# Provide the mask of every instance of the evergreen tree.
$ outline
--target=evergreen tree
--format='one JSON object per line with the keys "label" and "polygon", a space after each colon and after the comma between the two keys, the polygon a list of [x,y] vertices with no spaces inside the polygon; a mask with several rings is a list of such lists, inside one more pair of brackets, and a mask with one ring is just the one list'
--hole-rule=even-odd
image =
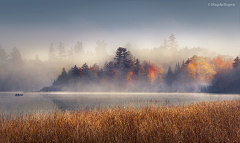
{"label": "evergreen tree", "polygon": [[168,41],[169,44],[168,45],[171,50],[176,51],[177,51],[178,47],[178,46],[175,36],[172,34],[171,34]]}
{"label": "evergreen tree", "polygon": [[70,69],[68,73],[68,76],[71,78],[69,79],[75,83],[79,80],[81,75],[80,72],[81,72],[79,68],[75,65],[75,66]]}
{"label": "evergreen tree", "polygon": [[95,49],[96,53],[97,52],[96,56],[97,54],[97,57],[107,56],[106,47],[107,47],[107,43],[103,42],[105,41],[99,41],[99,39],[96,43],[97,45]]}
{"label": "evergreen tree", "polygon": [[7,59],[7,55],[5,51],[1,46],[0,44],[0,64],[2,64],[6,63]]}
{"label": "evergreen tree", "polygon": [[82,67],[83,76],[86,77],[88,76],[88,67],[87,63],[84,63]]}
{"label": "evergreen tree", "polygon": [[126,59],[125,57],[123,62],[124,64],[124,68],[128,69],[128,70],[133,68],[134,65],[133,56],[130,51],[128,51],[124,53],[124,57],[126,54]]}
{"label": "evergreen tree", "polygon": [[75,54],[78,56],[81,54],[84,54],[84,48],[82,44],[82,42],[77,42],[77,43],[74,47]]}
{"label": "evergreen tree", "polygon": [[107,71],[107,64],[108,66],[107,60],[104,64],[103,69],[105,71]]}
{"label": "evergreen tree", "polygon": [[58,49],[59,50],[58,57],[61,59],[66,59],[66,55],[67,57],[66,52],[66,51],[64,47],[63,43],[60,42]]}
{"label": "evergreen tree", "polygon": [[185,66],[185,61],[183,60],[181,68],[184,68]]}
{"label": "evergreen tree", "polygon": [[179,74],[181,70],[179,63],[180,62],[176,63],[175,72],[173,73],[178,74]]}
{"label": "evergreen tree", "polygon": [[163,44],[163,48],[166,49],[168,48],[168,44],[166,39],[165,39]]}
{"label": "evergreen tree", "polygon": [[92,67],[89,68],[89,76],[92,81],[97,81],[98,77],[101,76],[101,71],[99,66],[95,63]]}
{"label": "evergreen tree", "polygon": [[166,83],[170,86],[172,86],[173,78],[173,73],[171,69],[171,66],[169,66],[168,71],[166,77]]}
{"label": "evergreen tree", "polygon": [[111,60],[106,66],[106,74],[107,78],[114,79],[116,74],[116,72],[114,68],[115,68],[114,64]]}
{"label": "evergreen tree", "polygon": [[52,61],[56,59],[56,53],[55,48],[54,48],[52,43],[51,43],[48,54],[49,58],[49,61]]}
{"label": "evergreen tree", "polygon": [[80,70],[79,69],[76,65],[70,69],[68,73],[68,75],[74,78],[76,78],[80,77]]}
{"label": "evergreen tree", "polygon": [[116,60],[116,65],[121,65],[123,60],[122,56],[123,50],[126,48],[119,47],[116,51],[116,55],[114,59]]}
{"label": "evergreen tree", "polygon": [[10,62],[14,64],[22,64],[23,62],[21,55],[19,51],[15,46],[12,50],[12,52],[10,54]]}
{"label": "evergreen tree", "polygon": [[139,73],[140,66],[140,62],[137,58],[136,61],[134,65],[134,71],[137,76]]}
{"label": "evergreen tree", "polygon": [[61,74],[53,84],[55,86],[60,86],[67,85],[69,81],[68,75],[64,67],[62,70],[62,73]]}
{"label": "evergreen tree", "polygon": [[235,68],[239,67],[240,63],[240,60],[238,56],[234,59],[233,67]]}
{"label": "evergreen tree", "polygon": [[116,60],[116,64],[115,64],[117,68],[124,68],[122,67],[127,66],[128,62],[127,61],[131,59],[127,59],[127,57],[129,54],[129,53],[126,48],[119,47],[116,52],[115,58],[114,59]]}

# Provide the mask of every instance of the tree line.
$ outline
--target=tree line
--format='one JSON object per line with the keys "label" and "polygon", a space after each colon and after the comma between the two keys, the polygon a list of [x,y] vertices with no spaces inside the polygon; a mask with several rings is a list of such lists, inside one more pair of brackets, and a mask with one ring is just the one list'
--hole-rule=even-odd
{"label": "tree line", "polygon": [[240,88],[240,61],[238,55],[234,60],[233,58],[223,59],[220,55],[213,59],[195,55],[180,64],[181,63],[177,62],[173,71],[170,65],[166,72],[160,65],[146,61],[140,62],[138,58],[133,57],[130,51],[120,46],[116,51],[115,56],[110,62],[106,62],[102,68],[96,64],[89,66],[86,62],[80,67],[75,66],[70,68],[67,72],[63,67],[62,72],[50,87],[45,87],[40,91],[116,91],[139,92],[203,92],[226,93],[240,93],[239,86]]}
{"label": "tree line", "polygon": [[[206,89],[217,92],[230,92],[227,90],[240,84],[235,84],[239,73],[231,65],[235,59],[227,55],[220,55],[216,56],[215,52],[210,52],[206,49],[197,47],[191,48],[180,48],[176,39],[172,33],[167,40],[164,40],[161,46],[150,49],[136,49],[129,43],[119,49],[116,50],[115,55],[110,55],[106,52],[107,44],[105,41],[97,41],[94,53],[87,51],[82,42],[78,42],[71,48],[66,48],[61,41],[56,48],[51,43],[48,52],[48,60],[42,61],[36,54],[35,59],[24,59],[16,46],[8,53],[0,45],[0,91],[39,91],[44,85],[56,89],[54,90],[98,91],[103,90],[108,91],[104,87],[109,87],[109,91],[160,91],[174,92],[199,91],[199,85],[212,85]],[[228,68],[224,70],[218,67],[226,67],[228,64]],[[190,84],[192,81],[199,84]],[[182,86],[182,83],[186,83],[187,86]],[[236,78],[231,78],[234,74]],[[206,72],[206,76],[202,73]],[[225,80],[228,83],[225,85]],[[77,66],[72,67],[73,64]]]}

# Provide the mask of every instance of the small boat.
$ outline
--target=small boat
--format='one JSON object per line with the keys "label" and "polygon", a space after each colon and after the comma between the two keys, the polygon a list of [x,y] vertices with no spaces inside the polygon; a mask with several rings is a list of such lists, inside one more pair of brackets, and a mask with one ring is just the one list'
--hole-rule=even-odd
{"label": "small boat", "polygon": [[23,94],[15,94],[15,96],[23,96]]}

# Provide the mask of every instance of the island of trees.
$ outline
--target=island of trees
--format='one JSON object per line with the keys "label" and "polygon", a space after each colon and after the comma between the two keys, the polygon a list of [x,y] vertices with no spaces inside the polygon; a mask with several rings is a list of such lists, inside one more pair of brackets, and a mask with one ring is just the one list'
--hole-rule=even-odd
{"label": "island of trees", "polygon": [[240,93],[240,61],[238,55],[235,59],[229,58],[223,60],[221,56],[218,56],[214,59],[195,55],[181,63],[177,63],[173,70],[170,65],[166,71],[159,65],[146,60],[141,62],[136,58],[126,48],[120,47],[116,51],[114,59],[108,63],[106,61],[102,69],[96,64],[89,66],[86,62],[80,67],[75,66],[66,71],[64,67],[61,73],[50,87],[45,87],[40,91],[82,91],[87,92],[91,91],[98,92],[203,92],[226,93]]}
{"label": "island of trees", "polygon": [[35,59],[23,59],[18,48],[14,47],[8,54],[0,44],[0,91],[82,91],[86,92],[88,91],[97,92],[103,91],[107,92],[111,91],[118,92],[202,92],[225,93],[240,93],[240,75],[239,56],[234,57],[227,55],[217,55],[213,52],[210,52],[206,49],[198,47],[189,48],[185,47],[180,48],[175,37],[172,33],[168,39],[164,41],[162,45],[153,49],[144,49],[140,50],[136,48],[134,49],[129,42],[124,46],[117,48],[114,55],[110,55],[106,52],[107,44],[105,41],[97,41],[95,51],[87,51],[82,42],[77,42],[72,48],[66,49],[61,41],[56,49],[53,44],[50,45],[48,53],[48,60],[42,61],[36,54]]}

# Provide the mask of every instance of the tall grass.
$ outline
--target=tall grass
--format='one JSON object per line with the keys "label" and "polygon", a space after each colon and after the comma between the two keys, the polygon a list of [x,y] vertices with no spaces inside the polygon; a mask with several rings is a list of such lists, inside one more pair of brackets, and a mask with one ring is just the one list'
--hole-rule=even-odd
{"label": "tall grass", "polygon": [[50,114],[46,113],[40,115],[36,112],[23,116],[10,116],[1,117],[0,122],[0,142],[72,142],[205,142],[240,142],[240,101],[218,101],[216,102],[203,102],[196,104],[183,107],[182,106],[174,107],[155,107],[153,106],[137,108],[131,107],[124,108],[120,107],[112,108],[106,108],[90,110],[68,112],[70,111],[57,111]]}

